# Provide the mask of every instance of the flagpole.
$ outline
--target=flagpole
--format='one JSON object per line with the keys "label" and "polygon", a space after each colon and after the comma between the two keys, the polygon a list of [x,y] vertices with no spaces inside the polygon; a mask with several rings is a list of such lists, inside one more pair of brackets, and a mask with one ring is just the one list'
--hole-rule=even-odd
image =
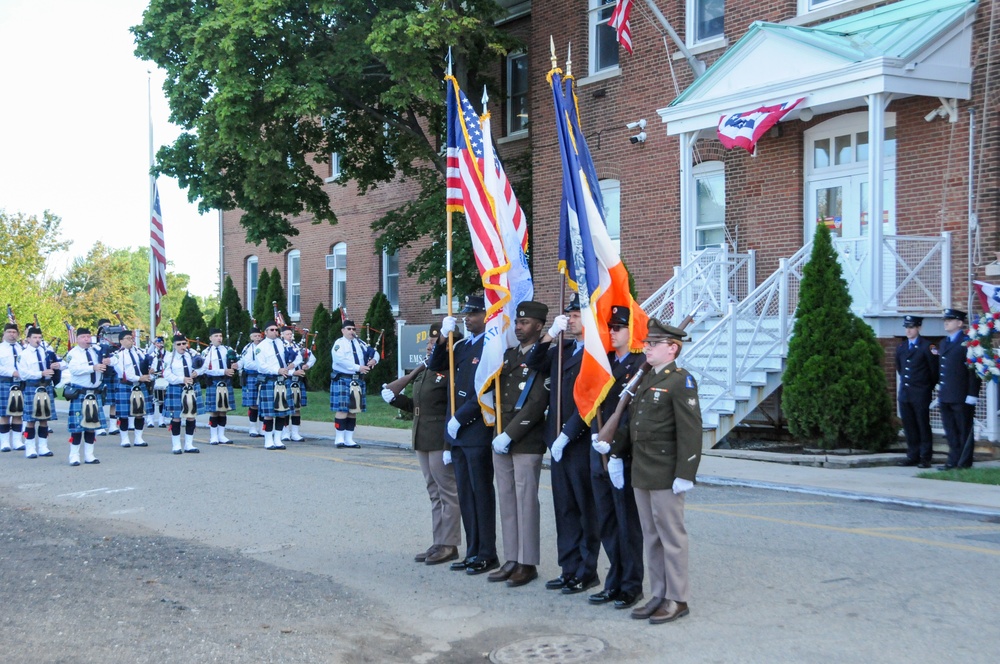
{"label": "flagpole", "polygon": [[[453,246],[452,237],[452,211],[449,206],[446,215],[446,277],[447,315],[453,317],[452,253]],[[454,331],[449,331],[448,338],[449,371],[450,383],[449,393],[451,411],[453,418],[456,410],[455,381]],[[452,77],[452,56],[451,47],[449,47],[447,59],[447,75]]]}
{"label": "flagpole", "polygon": [[[500,372],[494,376],[494,390],[495,400],[494,404],[495,420],[495,431],[503,432],[501,409],[501,397]],[[482,116],[480,121],[482,125],[488,117],[488,95],[486,86],[484,83],[482,100],[483,108]],[[492,137],[484,133],[484,141],[492,141]],[[494,167],[490,164],[484,164],[484,169]],[[493,200],[494,214],[496,216],[496,204]],[[503,326],[501,325],[501,331]]]}
{"label": "flagpole", "polygon": [[[153,126],[151,108],[151,74],[147,70],[147,101],[149,125],[149,156],[150,178],[150,192],[149,205],[147,217],[151,224],[155,193],[155,177],[152,172],[154,164],[153,137]],[[149,310],[150,320],[150,338],[155,340],[156,334],[155,301],[156,297],[155,268],[155,258],[151,242],[149,252],[149,271],[148,280],[150,304]]]}
{"label": "flagpole", "polygon": [[[556,408],[557,432],[561,432],[562,424],[562,404],[563,344],[564,334],[561,330],[556,339],[557,349],[557,374],[559,378],[556,384],[557,395]],[[565,301],[566,279],[564,271],[561,267],[559,270],[561,276],[560,283],[559,312],[557,315],[562,315],[565,309]],[[558,67],[556,54],[553,37],[550,34],[550,53],[551,69],[554,70]]]}

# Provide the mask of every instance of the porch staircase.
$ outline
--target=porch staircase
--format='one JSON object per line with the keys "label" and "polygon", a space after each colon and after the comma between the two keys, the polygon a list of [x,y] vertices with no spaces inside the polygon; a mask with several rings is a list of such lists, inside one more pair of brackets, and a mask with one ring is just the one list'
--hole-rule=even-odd
{"label": "porch staircase", "polygon": [[[674,277],[642,304],[649,315],[676,326],[690,313],[694,321],[687,328],[693,341],[686,344],[677,363],[693,374],[698,382],[703,421],[703,449],[712,448],[778,388],[784,370],[789,338],[792,332],[803,268],[811,253],[810,242],[789,258],[780,260],[778,269],[755,289],[751,276],[745,282],[748,293],[732,288],[731,273],[726,270],[734,264],[726,250],[713,254],[700,253],[684,270],[676,269]],[[752,267],[752,254],[748,264]]]}

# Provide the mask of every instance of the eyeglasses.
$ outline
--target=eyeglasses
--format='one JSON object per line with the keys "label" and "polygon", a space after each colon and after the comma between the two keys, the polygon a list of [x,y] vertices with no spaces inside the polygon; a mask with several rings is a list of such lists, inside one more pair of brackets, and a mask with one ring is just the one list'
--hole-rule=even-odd
{"label": "eyeglasses", "polygon": [[356,329],[353,327],[345,327],[341,329],[349,331],[353,331]]}
{"label": "eyeglasses", "polygon": [[279,328],[273,327],[272,328],[268,328],[264,331],[267,332],[277,332]]}
{"label": "eyeglasses", "polygon": [[609,329],[613,332],[619,332],[624,329],[628,329],[626,325],[614,324],[613,325],[609,325]]}
{"label": "eyeglasses", "polygon": [[651,341],[647,340],[642,343],[645,348],[651,348],[659,344],[664,343],[676,343],[671,339],[662,339],[656,340]]}

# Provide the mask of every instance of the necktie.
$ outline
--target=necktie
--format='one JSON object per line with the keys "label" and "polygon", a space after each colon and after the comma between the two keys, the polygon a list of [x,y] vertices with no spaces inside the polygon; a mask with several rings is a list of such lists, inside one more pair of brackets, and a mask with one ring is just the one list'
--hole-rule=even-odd
{"label": "necktie", "polygon": [[40,372],[45,370],[45,369],[41,353],[39,348],[36,348],[36,355],[38,362]]}
{"label": "necktie", "polygon": [[216,348],[216,352],[219,362],[219,369],[226,369],[225,364],[221,352],[221,347],[217,346]]}
{"label": "necktie", "polygon": [[10,344],[11,348],[11,352],[16,364],[18,357],[17,345],[14,343]]}
{"label": "necktie", "polygon": [[[129,349],[128,353],[134,369],[136,380],[141,374],[141,373],[137,363],[136,358],[133,351]],[[126,371],[123,366],[123,374],[126,374]],[[127,374],[126,379],[127,381]]]}
{"label": "necktie", "polygon": [[186,353],[182,355],[182,359],[183,367],[185,378],[190,378],[190,369],[187,360]]}
{"label": "necktie", "polygon": [[[89,366],[93,367],[94,363],[91,357],[90,352],[90,348],[85,349],[85,353]],[[91,383],[96,383],[97,379],[96,372],[92,370],[90,377]]]}
{"label": "necktie", "polygon": [[276,340],[272,340],[272,344],[273,346],[276,359],[280,367],[284,366],[283,360],[283,356],[279,350]]}
{"label": "necktie", "polygon": [[355,345],[355,341],[351,339],[351,347],[354,360],[357,365],[361,364]]}

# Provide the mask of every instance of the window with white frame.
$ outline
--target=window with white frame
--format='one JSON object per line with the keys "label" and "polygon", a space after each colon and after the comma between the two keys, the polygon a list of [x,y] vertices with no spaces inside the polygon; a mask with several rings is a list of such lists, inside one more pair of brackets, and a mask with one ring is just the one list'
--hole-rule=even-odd
{"label": "window with white frame", "polygon": [[346,243],[337,243],[332,250],[333,261],[332,272],[332,296],[331,305],[334,310],[346,306],[347,286],[347,247]]}
{"label": "window with white frame", "polygon": [[724,26],[725,0],[687,0],[686,21],[686,39],[688,46],[692,46],[724,38]]}
{"label": "window with white frame", "polygon": [[398,314],[399,310],[399,261],[397,252],[391,254],[383,250],[382,256],[383,268],[383,291],[390,303],[394,314]]}
{"label": "window with white frame", "polygon": [[330,154],[328,176],[324,179],[327,183],[335,181],[340,177],[341,173],[340,160],[340,156],[338,152],[334,152]]}
{"label": "window with white frame", "polygon": [[695,249],[700,250],[710,247],[721,247],[725,241],[725,175],[723,161],[706,161],[694,167],[693,172],[695,191]]}
{"label": "window with white frame", "polygon": [[617,37],[615,29],[608,25],[616,3],[615,0],[589,0],[589,74],[593,75],[608,70],[617,68],[619,64],[619,54]]}
{"label": "window with white frame", "polygon": [[620,252],[621,227],[620,222],[620,184],[619,180],[608,179],[599,181],[603,204],[606,226],[609,236],[613,243],[616,249]]}
{"label": "window with white frame", "polygon": [[507,136],[526,132],[528,127],[528,95],[529,91],[528,78],[528,59],[526,54],[522,53],[508,56],[507,61]]}
{"label": "window with white frame", "polygon": [[300,320],[300,252],[299,250],[291,250],[287,256],[287,281],[288,285],[287,294],[287,309],[289,316],[292,320]]}
{"label": "window with white frame", "polygon": [[798,14],[804,14],[821,9],[824,9],[833,5],[839,4],[848,1],[846,0],[798,0]]}
{"label": "window with white frame", "polygon": [[245,303],[247,311],[252,312],[254,303],[256,299],[258,287],[259,265],[258,257],[253,256],[246,258],[246,301]]}

